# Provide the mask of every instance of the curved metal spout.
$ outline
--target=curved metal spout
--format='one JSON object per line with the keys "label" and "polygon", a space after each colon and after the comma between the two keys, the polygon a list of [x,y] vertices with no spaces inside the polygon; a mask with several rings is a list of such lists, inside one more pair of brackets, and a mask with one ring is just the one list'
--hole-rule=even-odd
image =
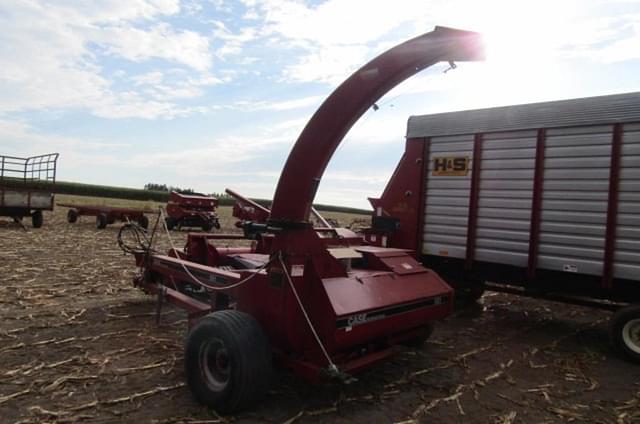
{"label": "curved metal spout", "polygon": [[329,96],[315,113],[302,132],[292,150],[282,171],[271,208],[270,222],[281,227],[303,224],[308,221],[311,206],[321,178],[329,161],[343,138],[356,121],[381,97],[401,82],[420,71],[441,61],[469,61],[482,60],[484,56],[481,37],[478,33],[436,26],[434,30],[398,45],[375,58],[357,71],[346,80]]}

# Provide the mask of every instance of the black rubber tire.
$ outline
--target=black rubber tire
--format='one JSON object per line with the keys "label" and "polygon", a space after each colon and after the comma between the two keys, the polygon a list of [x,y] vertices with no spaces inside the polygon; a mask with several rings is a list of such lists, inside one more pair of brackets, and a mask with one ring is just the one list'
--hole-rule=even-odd
{"label": "black rubber tire", "polygon": [[185,350],[185,371],[189,388],[197,401],[214,409],[219,413],[226,414],[250,408],[265,395],[270,385],[273,374],[272,354],[269,340],[259,324],[251,315],[235,310],[221,310],[205,316],[193,327],[187,338]]}
{"label": "black rubber tire", "polygon": [[110,225],[114,224],[116,221],[116,217],[112,215],[107,215],[107,224]]}
{"label": "black rubber tire", "polygon": [[401,344],[416,349],[422,348],[433,333],[435,327],[431,324],[427,324],[426,326],[422,328],[422,332],[419,336],[412,339],[406,341]]}
{"label": "black rubber tire", "polygon": [[472,281],[474,282],[454,283],[453,285],[455,289],[455,298],[456,302],[461,302],[466,304],[476,302],[484,295],[485,291],[485,285],[483,281]]}
{"label": "black rubber tire", "polygon": [[617,310],[611,319],[609,330],[610,340],[613,347],[627,359],[636,363],[640,363],[640,304],[634,304],[620,308]]}
{"label": "black rubber tire", "polygon": [[103,213],[101,213],[96,216],[96,228],[99,229],[103,229],[107,227],[108,221],[107,215]]}
{"label": "black rubber tire", "polygon": [[78,219],[78,211],[75,209],[69,209],[68,213],[67,214],[67,219],[68,223],[76,223]]}
{"label": "black rubber tire", "polygon": [[41,210],[35,210],[31,215],[33,228],[38,228],[42,227],[43,223],[43,214]]}
{"label": "black rubber tire", "polygon": [[147,216],[143,215],[138,218],[138,223],[142,228],[147,229],[149,225],[149,220]]}
{"label": "black rubber tire", "polygon": [[214,225],[212,221],[208,220],[209,221],[205,221],[201,226],[201,227],[204,232],[208,232],[212,229]]}
{"label": "black rubber tire", "polygon": [[165,220],[166,226],[169,231],[172,231],[175,227],[176,223],[174,219],[170,217],[166,217]]}

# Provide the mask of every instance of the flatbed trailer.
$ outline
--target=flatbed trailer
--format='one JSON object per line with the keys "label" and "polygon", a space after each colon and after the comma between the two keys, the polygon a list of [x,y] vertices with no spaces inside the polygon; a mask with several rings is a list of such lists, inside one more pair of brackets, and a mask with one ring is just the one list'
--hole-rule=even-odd
{"label": "flatbed trailer", "polygon": [[370,199],[374,210],[371,229],[366,236],[370,242],[393,247],[412,249],[421,262],[437,272],[457,289],[457,293],[477,297],[486,289],[617,310],[610,327],[613,343],[631,358],[640,361],[640,92],[614,95],[410,117],[408,124],[405,153],[380,199]]}
{"label": "flatbed trailer", "polygon": [[25,158],[10,156],[0,156],[0,216],[12,217],[16,222],[21,222],[24,217],[31,216],[33,228],[40,228],[43,223],[43,211],[52,211],[54,206],[54,194],[58,153],[43,155]]}
{"label": "flatbed trailer", "polygon": [[149,223],[149,220],[145,213],[150,213],[153,211],[133,208],[114,207],[99,205],[80,205],[61,203],[57,203],[58,206],[69,208],[67,215],[67,221],[72,224],[77,222],[79,216],[91,216],[96,217],[96,227],[103,230],[107,225],[115,223],[118,220],[122,222],[136,221],[141,226],[146,229]]}

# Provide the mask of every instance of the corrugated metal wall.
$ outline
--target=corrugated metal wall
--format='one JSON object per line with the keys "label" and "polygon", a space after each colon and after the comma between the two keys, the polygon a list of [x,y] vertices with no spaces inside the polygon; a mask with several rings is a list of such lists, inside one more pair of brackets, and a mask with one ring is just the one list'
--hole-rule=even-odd
{"label": "corrugated metal wall", "polygon": [[614,275],[620,278],[639,279],[640,269],[640,124],[632,124],[624,126],[620,179],[620,184],[616,246],[616,250],[614,258]]}
{"label": "corrugated metal wall", "polygon": [[[427,178],[426,186],[425,225],[423,241],[423,249],[425,253],[464,259],[466,252],[466,241],[471,175],[470,171],[466,177],[449,177]],[[433,157],[460,156],[471,157],[473,150],[473,135],[466,136],[436,137],[430,140],[428,168],[429,176],[433,171]]]}
{"label": "corrugated metal wall", "polygon": [[475,259],[482,261],[496,262],[520,266],[527,266],[530,231],[531,209],[533,193],[533,179],[535,164],[536,131],[519,131],[484,135],[481,152],[481,169],[479,185],[479,202]]}
{"label": "corrugated metal wall", "polygon": [[603,267],[608,198],[613,126],[592,126],[564,129],[548,129],[545,144],[544,159],[542,216],[539,249],[538,266],[543,269],[598,275],[602,275]]}

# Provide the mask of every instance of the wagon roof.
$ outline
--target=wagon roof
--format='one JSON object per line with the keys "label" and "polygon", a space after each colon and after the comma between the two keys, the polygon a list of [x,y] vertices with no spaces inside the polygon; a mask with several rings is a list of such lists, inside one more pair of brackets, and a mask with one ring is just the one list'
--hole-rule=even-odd
{"label": "wagon roof", "polygon": [[620,94],[517,105],[415,116],[409,117],[407,132],[407,138],[466,134],[530,129],[566,127],[588,125],[598,125],[622,122],[640,122],[640,92]]}

